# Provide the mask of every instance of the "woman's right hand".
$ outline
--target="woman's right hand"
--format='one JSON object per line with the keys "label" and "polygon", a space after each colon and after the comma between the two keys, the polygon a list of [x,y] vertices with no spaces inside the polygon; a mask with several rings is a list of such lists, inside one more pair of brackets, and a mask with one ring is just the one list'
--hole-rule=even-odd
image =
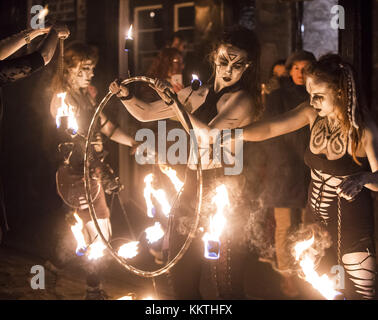
{"label": "woman's right hand", "polygon": [[129,91],[125,85],[120,84],[118,79],[115,79],[109,86],[109,91],[114,94],[119,98],[121,97],[125,97],[129,95]]}

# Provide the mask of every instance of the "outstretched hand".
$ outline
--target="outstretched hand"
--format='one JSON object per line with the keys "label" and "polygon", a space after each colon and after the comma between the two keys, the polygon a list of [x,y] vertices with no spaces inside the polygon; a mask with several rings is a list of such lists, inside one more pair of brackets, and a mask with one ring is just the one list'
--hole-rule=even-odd
{"label": "outstretched hand", "polygon": [[346,199],[347,200],[352,201],[359,192],[361,191],[365,184],[365,174],[364,172],[346,177],[340,184],[336,191],[338,195]]}

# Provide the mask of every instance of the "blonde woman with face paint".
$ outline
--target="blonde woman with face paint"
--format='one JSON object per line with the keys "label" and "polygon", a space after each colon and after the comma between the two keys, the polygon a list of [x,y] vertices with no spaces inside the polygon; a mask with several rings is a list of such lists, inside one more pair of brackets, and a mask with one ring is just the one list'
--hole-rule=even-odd
{"label": "blonde woman with face paint", "polygon": [[295,131],[308,125],[311,130],[311,137],[304,157],[305,163],[311,168],[311,182],[309,187],[307,207],[312,217],[330,233],[333,245],[331,249],[336,259],[334,264],[340,264],[345,268],[346,281],[344,293],[347,299],[373,299],[375,295],[375,276],[376,268],[374,238],[374,219],[372,202],[370,191],[378,191],[378,131],[377,126],[363,107],[352,67],[336,55],[328,55],[321,58],[306,71],[306,87],[311,99],[310,104],[305,103],[290,111],[269,121],[263,121],[244,127],[244,139],[250,141],[260,141]]}
{"label": "blonde woman with face paint", "polygon": [[[261,115],[260,88],[258,80],[259,46],[256,36],[253,32],[241,27],[231,29],[223,34],[222,39],[214,45],[210,58],[214,71],[214,75],[208,84],[202,86],[198,91],[194,91],[187,100],[191,90],[190,86],[178,92],[178,98],[183,104],[186,99],[185,107],[195,130],[204,128],[208,133],[212,129],[232,129],[244,126],[252,122]],[[242,241],[244,226],[249,212],[246,204],[248,197],[244,195],[245,178],[241,174],[232,176],[225,176],[223,164],[211,160],[211,147],[200,149],[201,157],[205,158],[209,155],[210,161],[202,164],[204,181],[204,213],[212,214],[216,208],[211,205],[211,199],[217,186],[224,183],[228,191],[233,215],[228,216],[228,222],[221,240],[221,247],[220,258],[212,263],[211,273],[215,282],[218,297],[224,299],[244,299],[243,273],[247,251]],[[193,242],[188,251],[172,270],[171,274],[173,286],[177,299],[201,299],[200,284],[201,267],[204,253],[202,240],[200,235]],[[111,91],[117,94],[128,111],[139,121],[152,121],[175,117],[175,111],[162,100],[152,103],[146,103],[130,95],[128,89],[114,82],[110,86]],[[180,206],[177,211],[176,231],[176,236],[170,239],[171,251],[174,257],[188,231],[182,231],[183,235],[177,235],[177,229],[181,229],[181,218],[192,217],[194,210],[193,197],[196,193],[196,165],[190,163],[187,178]],[[160,82],[157,89],[163,92],[168,86]]]}

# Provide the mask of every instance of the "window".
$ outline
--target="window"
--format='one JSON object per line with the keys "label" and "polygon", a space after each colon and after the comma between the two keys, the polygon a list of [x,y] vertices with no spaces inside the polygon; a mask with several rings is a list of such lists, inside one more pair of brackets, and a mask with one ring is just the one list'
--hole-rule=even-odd
{"label": "window", "polygon": [[135,7],[134,13],[135,31],[135,56],[134,56],[137,73],[143,74],[147,69],[153,59],[159,51],[164,43],[163,32],[162,9],[162,5],[151,6]]}
{"label": "window", "polygon": [[195,11],[194,2],[183,2],[185,3],[175,4],[174,7],[174,32],[181,31],[179,32],[183,33],[188,40],[188,46],[189,46],[188,50],[191,51],[192,49],[192,45],[194,41],[195,19]]}

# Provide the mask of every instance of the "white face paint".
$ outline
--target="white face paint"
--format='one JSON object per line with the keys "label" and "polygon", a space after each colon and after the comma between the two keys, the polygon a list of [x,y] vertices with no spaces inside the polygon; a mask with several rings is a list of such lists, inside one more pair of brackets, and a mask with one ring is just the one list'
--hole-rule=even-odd
{"label": "white face paint", "polygon": [[312,76],[308,76],[306,80],[306,89],[309,94],[311,98],[310,103],[313,108],[318,112],[319,116],[324,117],[333,117],[337,116],[338,112],[336,104],[336,99],[334,90],[329,87],[326,82],[316,82]]}
{"label": "white face paint", "polygon": [[250,63],[247,59],[247,52],[231,45],[221,45],[218,49],[216,54],[215,61],[216,68],[215,83],[214,88],[216,92],[233,85],[240,80],[244,71],[249,67]]}
{"label": "white face paint", "polygon": [[94,75],[94,71],[95,65],[91,60],[87,60],[80,63],[74,68],[71,68],[68,70],[70,79],[76,88],[87,88],[89,85]]}

